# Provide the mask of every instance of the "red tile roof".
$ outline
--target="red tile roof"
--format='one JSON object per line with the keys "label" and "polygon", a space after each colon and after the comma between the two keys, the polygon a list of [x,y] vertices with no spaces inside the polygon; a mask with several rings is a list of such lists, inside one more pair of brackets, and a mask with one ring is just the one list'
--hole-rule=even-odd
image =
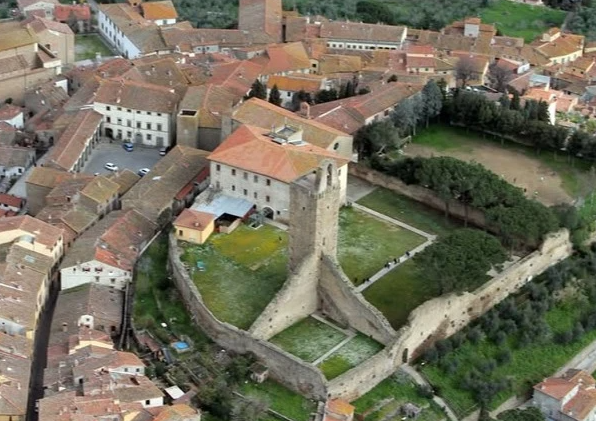
{"label": "red tile roof", "polygon": [[172,2],[168,0],[158,1],[145,2],[141,3],[141,7],[143,15],[146,19],[151,20],[155,20],[176,19],[178,16],[176,9]]}
{"label": "red tile roof", "polygon": [[178,226],[195,229],[201,231],[211,223],[213,222],[216,216],[210,213],[203,212],[192,209],[184,209],[182,212],[173,223],[173,225]]}
{"label": "red tile roof", "polygon": [[62,22],[66,22],[70,19],[71,12],[77,20],[91,20],[91,11],[89,5],[85,4],[81,4],[65,5],[61,4],[55,6],[54,11],[54,16],[56,20]]}
{"label": "red tile roof", "polygon": [[0,204],[7,205],[7,206],[21,208],[22,204],[23,206],[24,199],[8,194],[4,193],[0,193]]}
{"label": "red tile roof", "polygon": [[208,156],[209,160],[269,177],[287,183],[291,182],[315,170],[324,159],[332,159],[336,161],[339,168],[349,161],[334,153],[310,144],[305,144],[301,146],[289,144],[280,145],[266,135],[270,131],[253,126],[243,125],[233,133],[218,147]]}
{"label": "red tile roof", "polygon": [[0,120],[8,120],[12,119],[17,116],[23,112],[21,108],[11,104],[5,104],[0,107]]}

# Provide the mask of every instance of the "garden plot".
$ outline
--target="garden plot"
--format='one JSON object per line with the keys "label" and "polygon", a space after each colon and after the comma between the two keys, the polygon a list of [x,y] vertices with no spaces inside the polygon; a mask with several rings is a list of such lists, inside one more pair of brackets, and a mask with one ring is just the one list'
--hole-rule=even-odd
{"label": "garden plot", "polygon": [[383,345],[368,337],[359,333],[322,361],[319,365],[319,367],[328,380],[332,379],[357,366],[383,349]]}

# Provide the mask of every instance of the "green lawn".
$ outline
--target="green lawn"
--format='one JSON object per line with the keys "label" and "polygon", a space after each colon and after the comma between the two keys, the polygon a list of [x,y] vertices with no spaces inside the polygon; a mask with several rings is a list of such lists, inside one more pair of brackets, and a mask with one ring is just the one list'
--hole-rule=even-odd
{"label": "green lawn", "polygon": [[[511,361],[496,368],[491,375],[497,378],[509,378],[512,382],[512,387],[498,394],[490,405],[490,409],[494,409],[514,394],[522,396],[530,390],[532,385],[551,375],[573,357],[583,348],[596,339],[596,330],[592,330],[585,333],[580,340],[567,344],[557,344],[550,340],[545,343],[532,344],[522,348],[516,348],[510,338],[508,342],[512,356]],[[460,362],[454,374],[448,374],[436,365],[425,365],[422,371],[455,411],[461,416],[467,415],[474,408],[475,403],[470,393],[460,388],[462,379],[471,368],[479,363],[495,356],[503,346],[499,347],[487,340],[483,340],[476,345],[467,341],[455,351],[446,358],[456,359]],[[554,332],[560,332],[575,324],[579,318],[583,307],[574,301],[558,304],[546,313],[546,321]]]}
{"label": "green lawn", "polygon": [[95,59],[96,55],[98,52],[104,57],[112,56],[113,55],[112,51],[108,48],[98,34],[90,34],[84,35],[75,35],[75,60],[78,61],[88,59]]}
{"label": "green lawn", "polygon": [[383,349],[382,345],[374,340],[360,333],[358,334],[322,362],[318,366],[329,381],[363,362]]}
{"label": "green lawn", "polygon": [[134,274],[135,290],[133,309],[134,326],[138,329],[146,328],[152,332],[166,344],[171,334],[160,325],[165,321],[176,335],[187,335],[197,344],[208,341],[206,335],[198,329],[192,321],[176,288],[168,281],[166,268],[167,260],[167,237],[163,236],[157,238],[145,252],[138,263]]}
{"label": "green lawn", "polygon": [[347,337],[346,335],[334,328],[311,317],[307,317],[271,338],[270,341],[286,351],[308,362],[313,362]]}
{"label": "green lawn", "polygon": [[271,380],[266,380],[264,383],[257,384],[250,381],[242,385],[240,392],[245,396],[253,396],[264,399],[269,403],[271,409],[296,421],[308,421],[311,413],[316,411],[316,405],[315,403]]}
{"label": "green lawn", "polygon": [[[415,404],[423,409],[417,420],[424,421],[436,421],[445,419],[445,415],[442,411],[434,402],[419,395],[413,382],[406,376],[402,374],[397,373],[384,380],[371,390],[352,403],[356,408],[356,413],[365,416],[366,421],[380,421],[385,419],[399,409],[400,406],[409,402]],[[389,419],[396,420],[402,416]]]}
{"label": "green lawn", "polygon": [[441,236],[447,234],[453,230],[462,226],[462,224],[455,220],[450,218],[445,218],[444,213],[431,208],[390,190],[379,187],[372,192],[359,200],[358,203],[369,208],[396,219],[411,225],[428,233]]}
{"label": "green lawn", "polygon": [[415,260],[410,259],[395,269],[391,271],[364,291],[364,297],[372,304],[383,313],[394,328],[398,329],[406,323],[410,312],[421,304],[437,295],[436,287],[428,284],[421,277],[417,269]]}
{"label": "green lawn", "polygon": [[553,26],[561,26],[566,16],[566,12],[546,7],[540,7],[520,3],[516,3],[506,0],[489,1],[489,7],[483,9],[480,15],[483,23],[495,23],[501,34],[507,36],[524,38],[525,42],[530,42]]}
{"label": "green lawn", "polygon": [[[577,158],[571,163],[566,155],[560,154],[556,156],[550,151],[543,151],[538,155],[533,148],[516,143],[508,141],[501,144],[500,140],[495,140],[488,136],[484,137],[475,131],[467,131],[462,128],[443,125],[434,125],[422,130],[414,137],[413,142],[433,149],[439,152],[459,152],[472,154],[475,146],[483,144],[492,144],[537,160],[543,165],[561,177],[563,189],[571,196],[576,196],[582,188],[582,183],[585,183],[590,164]],[[508,1],[506,3],[516,4]]]}
{"label": "green lawn", "polygon": [[412,249],[424,242],[424,238],[410,231],[378,219],[354,208],[344,208],[340,213],[340,229],[338,241],[338,259],[346,275],[356,284],[362,283],[362,279],[370,277],[383,268],[386,262],[403,255],[407,251]]}
{"label": "green lawn", "polygon": [[182,259],[192,268],[196,268],[196,261],[202,261],[207,269],[202,272],[195,270],[192,276],[207,305],[217,318],[247,330],[281,287],[286,279],[287,251],[287,233],[266,224],[256,230],[242,224],[231,234],[214,234],[205,245],[194,245],[186,244]]}

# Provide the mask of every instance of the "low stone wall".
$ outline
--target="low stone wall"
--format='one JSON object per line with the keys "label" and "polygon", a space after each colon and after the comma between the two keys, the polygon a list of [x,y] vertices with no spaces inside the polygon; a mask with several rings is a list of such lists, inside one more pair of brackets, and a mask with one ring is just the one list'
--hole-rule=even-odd
{"label": "low stone wall", "polygon": [[252,337],[249,333],[229,324],[219,321],[209,310],[204,303],[198,290],[189,276],[180,259],[180,252],[175,237],[169,234],[169,259],[175,284],[179,290],[194,320],[218,345],[239,353],[251,352],[269,367],[271,377],[289,388],[310,398],[321,399],[326,399],[326,380],[321,372],[313,364],[306,363],[272,344]]}
{"label": "low stone wall", "polygon": [[[349,174],[367,181],[372,184],[383,187],[401,194],[409,198],[422,203],[441,212],[445,212],[445,201],[439,198],[432,190],[416,185],[407,185],[397,178],[387,175],[361,164],[352,164],[348,166],[349,170]],[[469,223],[479,227],[485,228],[493,232],[497,230],[487,225],[485,216],[482,211],[468,206],[467,213],[467,217]],[[466,217],[466,207],[456,200],[449,200],[449,206],[448,211],[450,215],[464,221]]]}

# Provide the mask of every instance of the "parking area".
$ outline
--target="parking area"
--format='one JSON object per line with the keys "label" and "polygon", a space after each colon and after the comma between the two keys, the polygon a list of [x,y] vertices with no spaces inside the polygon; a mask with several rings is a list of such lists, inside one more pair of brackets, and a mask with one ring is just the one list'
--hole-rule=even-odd
{"label": "parking area", "polygon": [[125,151],[120,142],[108,143],[110,142],[101,142],[92,153],[89,159],[83,168],[82,172],[93,174],[97,173],[104,174],[111,172],[103,167],[109,162],[115,164],[119,170],[128,169],[136,173],[142,168],[152,168],[161,157],[157,148],[147,148],[135,145],[134,151],[130,152]]}

